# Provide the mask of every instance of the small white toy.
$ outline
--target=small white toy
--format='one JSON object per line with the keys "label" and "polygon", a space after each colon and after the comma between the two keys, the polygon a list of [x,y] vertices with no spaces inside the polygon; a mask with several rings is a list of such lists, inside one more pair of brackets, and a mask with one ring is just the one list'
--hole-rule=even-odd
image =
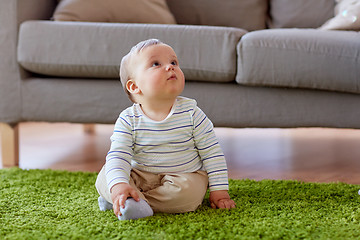
{"label": "small white toy", "polygon": [[360,189],[358,192],[359,196],[360,194]]}

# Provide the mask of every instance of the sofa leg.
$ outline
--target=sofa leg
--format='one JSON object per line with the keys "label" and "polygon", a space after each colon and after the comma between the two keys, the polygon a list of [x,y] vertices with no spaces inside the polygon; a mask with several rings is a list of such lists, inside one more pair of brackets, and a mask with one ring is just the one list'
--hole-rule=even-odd
{"label": "sofa leg", "polygon": [[95,124],[91,124],[91,123],[89,124],[83,124],[83,129],[86,134],[90,134],[91,135],[95,133]]}
{"label": "sofa leg", "polygon": [[19,125],[17,124],[13,126],[10,125],[5,123],[0,123],[0,134],[1,140],[0,138],[1,147],[2,165],[4,168],[7,167],[12,167],[19,166]]}

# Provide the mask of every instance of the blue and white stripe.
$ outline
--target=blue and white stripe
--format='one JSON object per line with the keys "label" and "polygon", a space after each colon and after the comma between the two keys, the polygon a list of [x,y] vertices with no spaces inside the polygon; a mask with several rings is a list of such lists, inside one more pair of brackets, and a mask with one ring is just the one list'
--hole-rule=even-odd
{"label": "blue and white stripe", "polygon": [[169,115],[165,120],[157,122],[148,118],[143,114],[139,105],[135,104],[122,112],[117,120],[111,140],[111,147],[106,158],[106,176],[109,188],[120,182],[129,182],[131,168],[136,168],[140,170],[155,173],[167,173],[194,172],[202,169],[208,172],[209,180],[209,185],[210,191],[219,190],[228,190],[228,179],[226,163],[224,156],[213,130],[213,126],[211,122],[197,105],[195,100],[190,99],[183,97],[178,97]]}

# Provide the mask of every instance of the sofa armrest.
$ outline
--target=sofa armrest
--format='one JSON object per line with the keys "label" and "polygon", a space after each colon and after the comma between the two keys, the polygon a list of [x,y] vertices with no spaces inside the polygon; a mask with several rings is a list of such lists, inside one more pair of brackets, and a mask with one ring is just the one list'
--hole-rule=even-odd
{"label": "sofa armrest", "polygon": [[9,123],[18,123],[21,119],[21,76],[20,72],[22,71],[17,62],[17,45],[19,25],[24,21],[32,19],[49,19],[57,3],[57,0],[1,0],[0,3],[0,79],[0,122]]}

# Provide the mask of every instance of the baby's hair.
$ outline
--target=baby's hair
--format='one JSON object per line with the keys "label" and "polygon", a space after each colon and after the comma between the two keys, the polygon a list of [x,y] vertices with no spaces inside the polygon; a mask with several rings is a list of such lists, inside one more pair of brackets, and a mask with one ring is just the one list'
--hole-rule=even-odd
{"label": "baby's hair", "polygon": [[133,97],[129,91],[127,90],[126,85],[127,81],[132,77],[131,74],[129,67],[130,62],[132,57],[140,52],[144,49],[150,46],[161,44],[165,44],[164,43],[157,39],[149,39],[140,42],[131,48],[130,52],[122,58],[120,66],[120,79],[123,86],[124,90],[128,95],[129,99],[133,102],[135,102],[134,98]]}

